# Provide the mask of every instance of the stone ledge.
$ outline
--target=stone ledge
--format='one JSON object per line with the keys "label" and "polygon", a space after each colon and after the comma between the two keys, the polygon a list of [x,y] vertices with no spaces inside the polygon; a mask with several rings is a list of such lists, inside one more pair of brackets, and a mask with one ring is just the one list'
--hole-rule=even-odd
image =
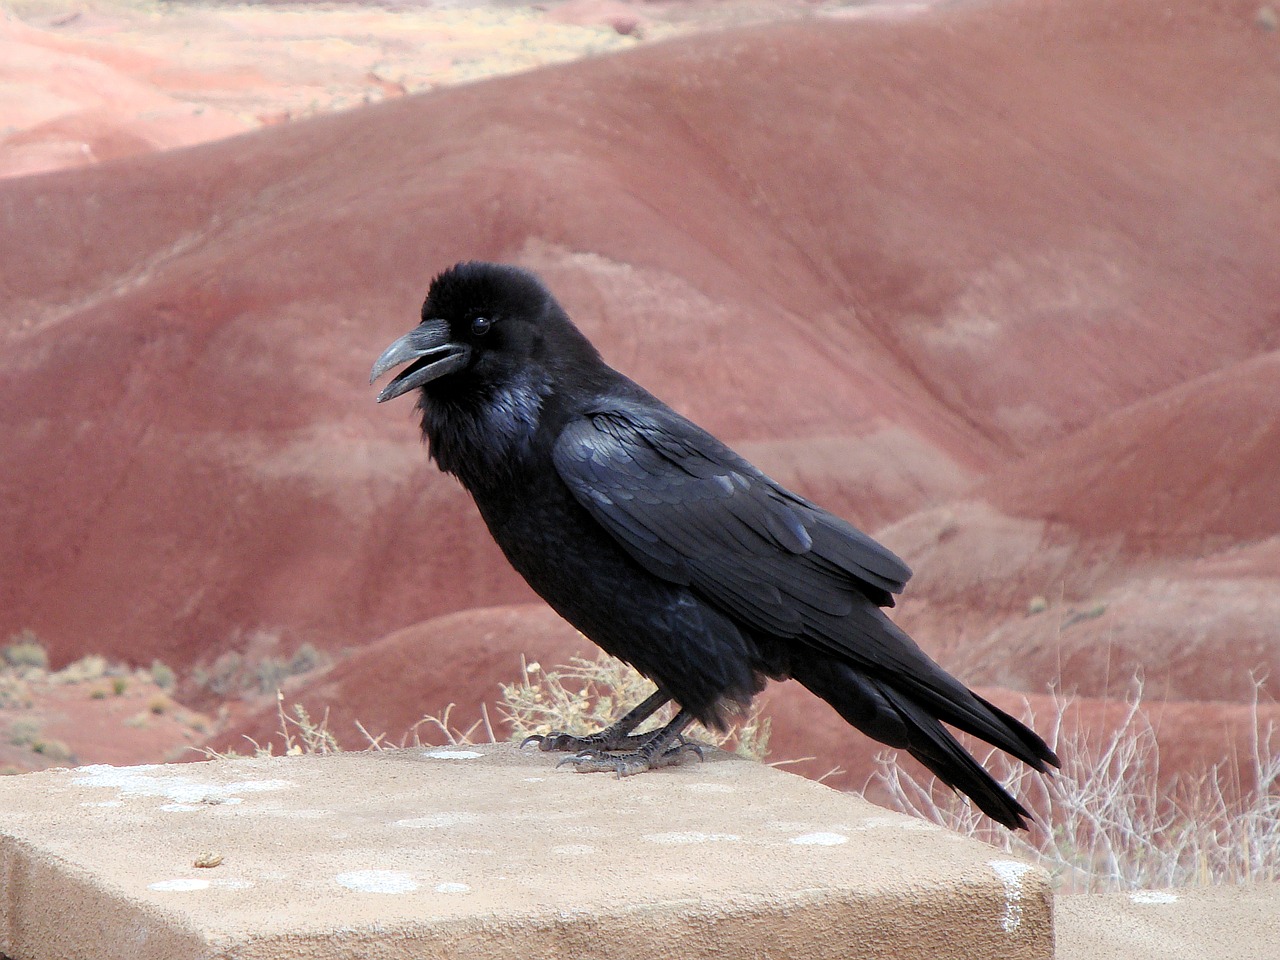
{"label": "stone ledge", "polygon": [[972,841],[772,768],[722,755],[625,780],[555,769],[556,756],[500,745],[120,768],[95,766],[0,780],[0,952],[16,960],[274,960],[319,958],[513,958],[694,958],[949,957],[1047,960],[1052,954],[1051,897],[1046,875]]}
{"label": "stone ledge", "polygon": [[1057,960],[1272,960],[1280,955],[1280,883],[1260,882],[1241,886],[1185,887],[1172,890],[1141,890],[1124,893],[1066,895],[1056,898]]}

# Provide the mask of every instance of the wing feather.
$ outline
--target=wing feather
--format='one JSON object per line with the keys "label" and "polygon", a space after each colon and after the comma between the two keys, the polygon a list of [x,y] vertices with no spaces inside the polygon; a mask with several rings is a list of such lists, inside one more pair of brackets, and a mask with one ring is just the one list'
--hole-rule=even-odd
{"label": "wing feather", "polygon": [[617,400],[567,424],[553,452],[556,469],[577,500],[648,571],[669,581],[691,586],[753,628],[778,636],[801,638],[867,660],[865,641],[874,631],[849,614],[870,599],[888,606],[910,576],[910,569],[886,548],[848,523],[782,488],[709,434],[668,409]]}

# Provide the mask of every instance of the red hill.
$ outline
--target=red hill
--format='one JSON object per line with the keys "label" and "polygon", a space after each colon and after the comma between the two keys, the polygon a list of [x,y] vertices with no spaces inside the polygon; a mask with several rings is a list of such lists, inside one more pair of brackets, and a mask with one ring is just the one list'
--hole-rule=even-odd
{"label": "red hill", "polygon": [[[1280,287],[1273,251],[1280,224],[1275,36],[1255,25],[1251,3],[1090,2],[971,5],[893,20],[807,21],[704,36],[273,128],[209,145],[0,183],[0,450],[0,634],[33,627],[61,663],[86,651],[189,668],[262,628],[330,648],[365,644],[408,624],[476,606],[528,601],[457,487],[426,464],[407,405],[376,409],[364,382],[373,356],[411,323],[430,274],[460,258],[510,259],[538,269],[615,364],[836,510],[870,526],[897,521],[885,536],[920,569],[902,616],[930,648],[992,682],[1039,688],[1052,656],[1015,670],[1027,638],[1007,623],[1036,594],[1082,604],[1165,562],[1230,564],[1229,552],[1274,535],[1274,381]],[[1141,625],[1149,606],[1111,606]]]}

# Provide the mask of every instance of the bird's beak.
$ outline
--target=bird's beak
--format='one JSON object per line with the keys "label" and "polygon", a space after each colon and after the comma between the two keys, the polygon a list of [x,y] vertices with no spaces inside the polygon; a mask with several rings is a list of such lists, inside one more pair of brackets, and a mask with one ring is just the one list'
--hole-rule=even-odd
{"label": "bird's beak", "polygon": [[448,321],[437,319],[429,319],[390,345],[373,365],[370,378],[371,384],[388,371],[405,363],[411,364],[393,379],[375,399],[380,403],[462,368],[468,362],[471,351],[468,345],[450,342]]}

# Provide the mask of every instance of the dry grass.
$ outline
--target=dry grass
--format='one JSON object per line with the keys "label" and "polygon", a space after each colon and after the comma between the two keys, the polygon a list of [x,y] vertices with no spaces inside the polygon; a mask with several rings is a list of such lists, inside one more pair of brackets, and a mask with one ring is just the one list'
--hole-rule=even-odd
{"label": "dry grass", "polygon": [[1055,713],[1047,725],[1047,740],[1064,762],[1059,774],[1045,778],[995,750],[979,760],[1035,813],[1038,821],[1029,831],[1014,833],[992,824],[967,801],[933,779],[919,780],[897,766],[891,754],[881,754],[873,778],[887,789],[896,808],[1038,862],[1050,870],[1061,890],[1093,892],[1206,884],[1272,881],[1280,878],[1280,738],[1272,725],[1259,722],[1255,695],[1253,756],[1247,761],[1254,786],[1242,787],[1238,764],[1226,760],[1197,777],[1160,777],[1159,743],[1142,704],[1142,684],[1136,684],[1121,721],[1103,736],[1068,721],[1072,700],[1055,695]]}
{"label": "dry grass", "polygon": [[[532,733],[556,731],[584,735],[604,728],[653,692],[653,685],[621,661],[602,654],[595,661],[575,657],[570,665],[549,671],[522,659],[522,678],[510,684],[500,684],[499,708],[510,724],[509,741],[519,741]],[[246,737],[252,749],[247,753],[198,748],[209,759],[342,752],[342,748],[328,728],[328,710],[316,721],[300,703],[285,709],[283,692],[277,691],[279,729],[265,745]],[[451,745],[499,742],[485,706],[481,706],[481,719],[462,729],[453,723],[451,703],[441,714],[425,716],[405,732],[396,743],[389,743],[385,733],[373,734],[357,722],[368,749],[381,750],[390,747],[417,747],[438,743],[441,738]],[[755,708],[725,733],[714,733],[696,724],[690,731],[692,737],[758,761],[767,753],[770,722]],[[657,713],[646,726],[652,727],[670,720],[669,707]],[[428,730],[436,733],[424,742]]]}
{"label": "dry grass", "polygon": [[[498,706],[511,728],[511,739],[518,741],[532,734],[544,734],[554,731],[580,736],[596,732],[606,727],[654,692],[654,685],[622,661],[602,653],[593,661],[575,656],[569,665],[546,671],[539,664],[522,661],[522,677],[514,683],[500,685],[501,697]],[[689,730],[690,738],[716,746],[753,760],[761,760],[766,756],[771,722],[754,706],[725,732],[712,731],[695,723]],[[668,705],[656,713],[640,730],[653,729],[668,722],[673,716],[673,706]]]}
{"label": "dry grass", "polygon": [[[329,714],[327,708],[320,720],[314,720],[302,705],[294,704],[291,712],[286,712],[283,694],[277,689],[277,706],[279,722],[278,734],[282,745],[282,755],[293,756],[308,754],[329,754],[343,752],[342,748],[328,727]],[[209,759],[226,760],[243,758],[247,756],[258,758],[276,756],[276,748],[273,740],[261,745],[251,738],[245,738],[253,746],[250,753],[241,753],[237,751],[217,751],[210,747],[191,747]]]}

